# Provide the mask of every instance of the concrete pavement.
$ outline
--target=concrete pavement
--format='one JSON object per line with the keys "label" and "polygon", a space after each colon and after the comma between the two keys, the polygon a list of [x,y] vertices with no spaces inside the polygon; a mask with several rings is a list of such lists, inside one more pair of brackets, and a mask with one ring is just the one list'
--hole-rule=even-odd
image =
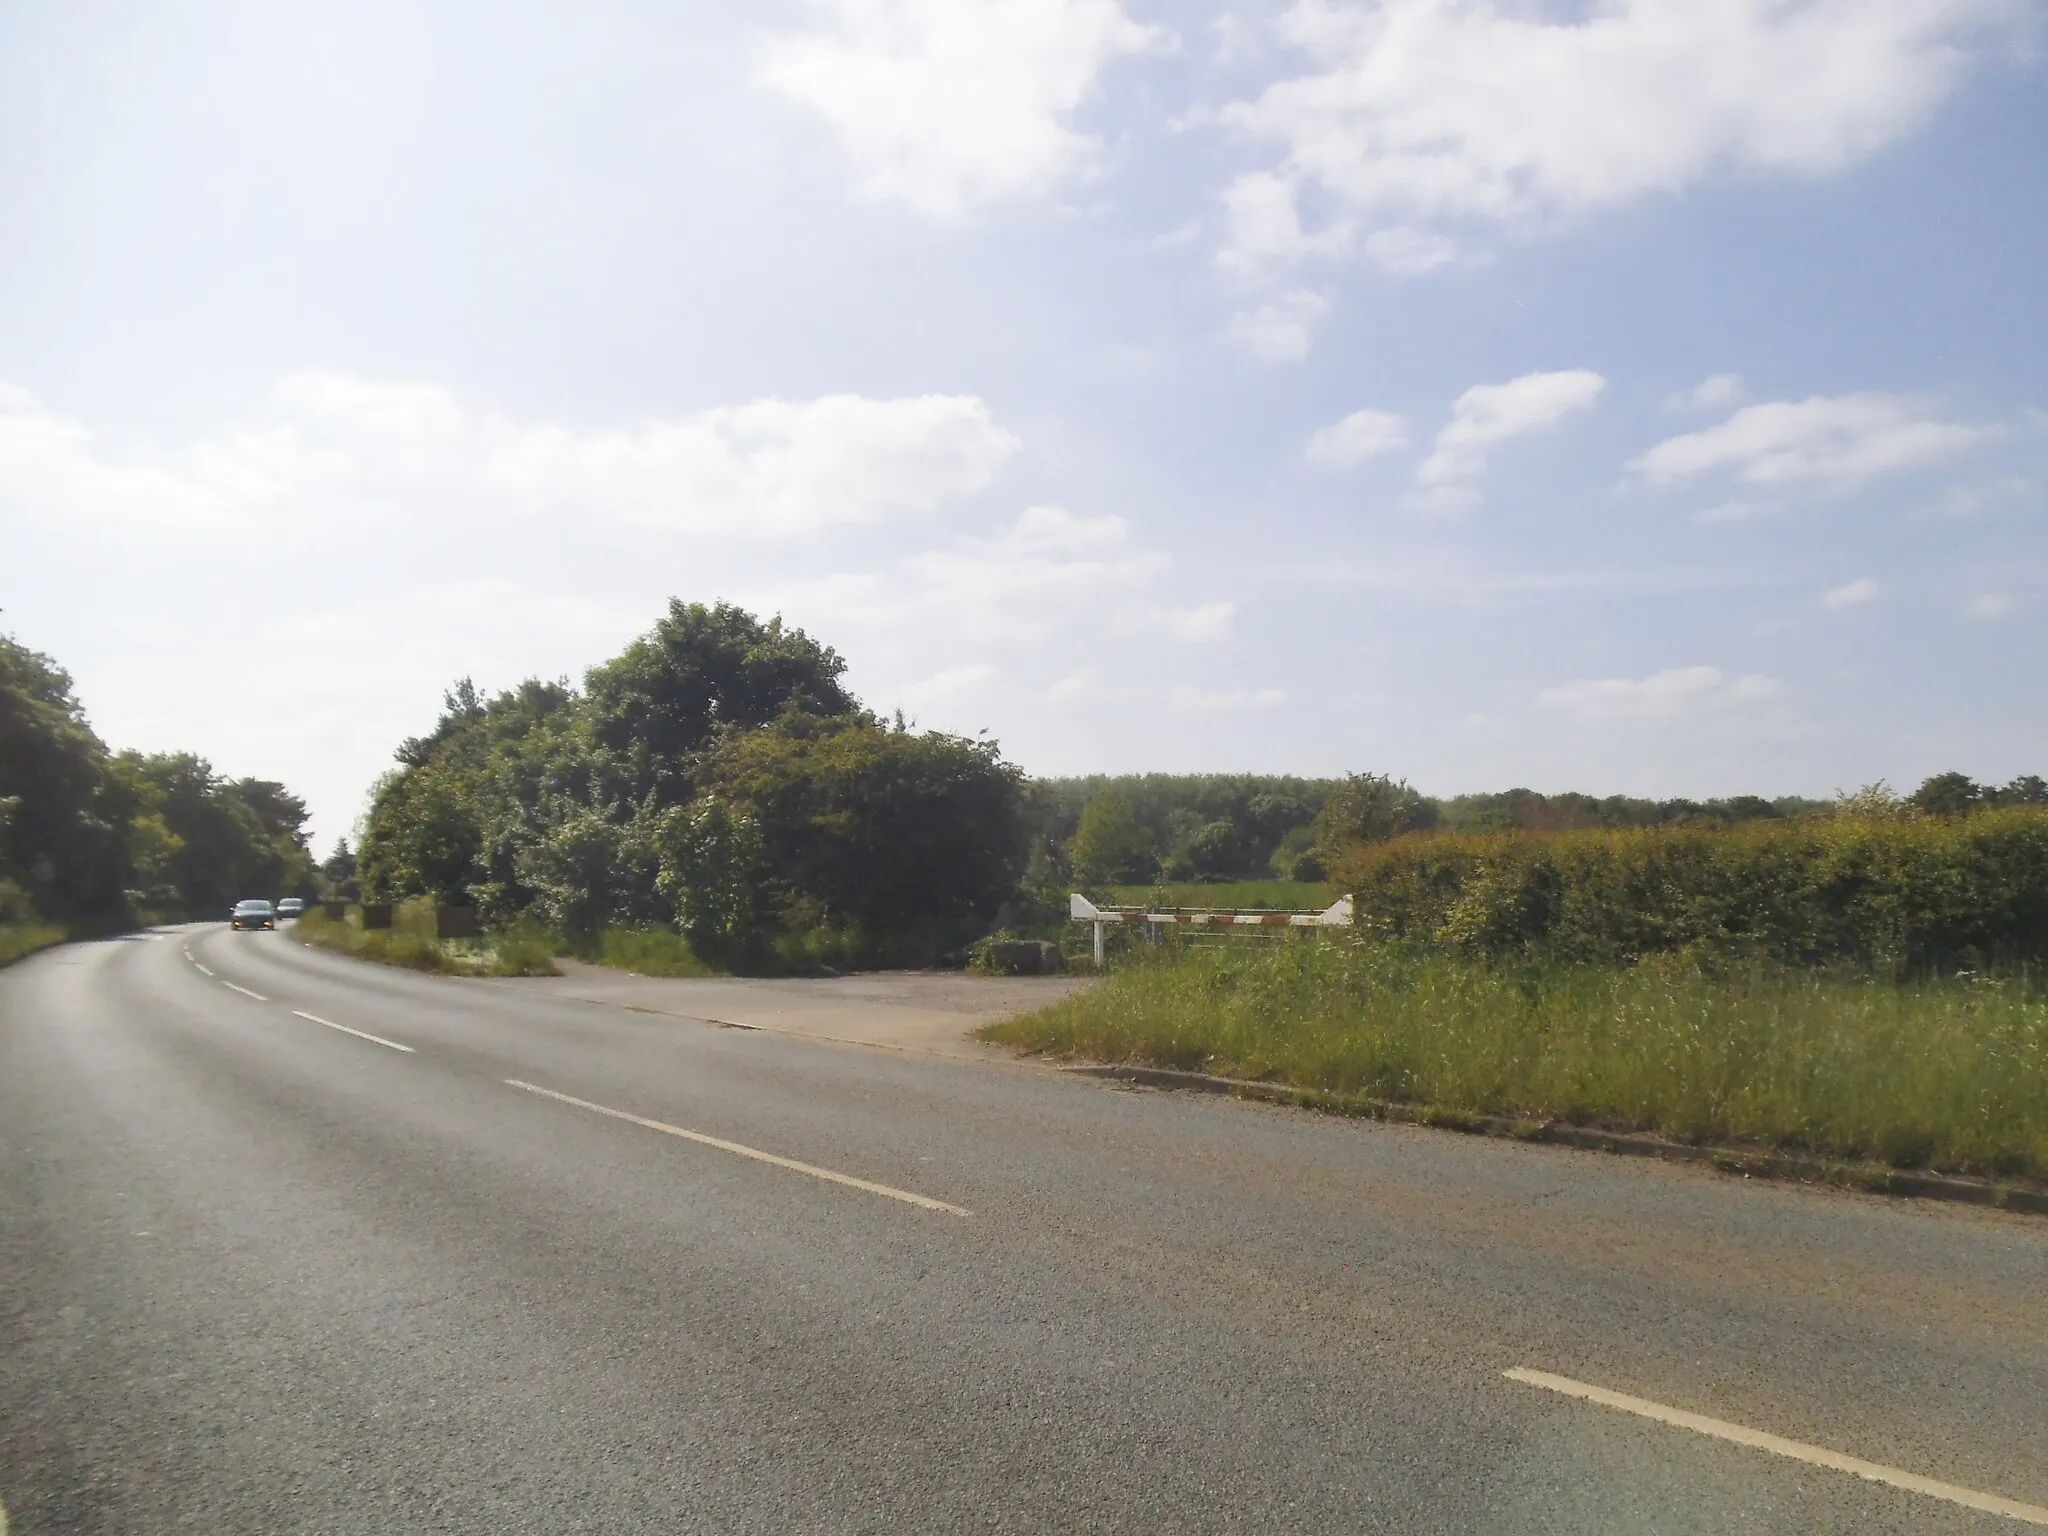
{"label": "concrete pavement", "polygon": [[823,978],[765,979],[648,977],[562,958],[562,977],[502,979],[492,984],[542,997],[570,998],[692,1021],[967,1059],[1005,1055],[973,1039],[970,1032],[986,1022],[1029,1012],[1083,989],[1090,983],[1085,976],[1001,977],[963,973],[875,973]]}

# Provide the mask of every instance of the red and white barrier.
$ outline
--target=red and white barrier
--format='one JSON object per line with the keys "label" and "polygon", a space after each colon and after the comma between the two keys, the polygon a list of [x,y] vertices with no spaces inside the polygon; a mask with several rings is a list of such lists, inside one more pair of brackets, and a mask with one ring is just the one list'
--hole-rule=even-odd
{"label": "red and white barrier", "polygon": [[1171,908],[1155,911],[1142,907],[1098,907],[1078,892],[1070,896],[1070,920],[1091,922],[1094,932],[1094,959],[1098,970],[1105,963],[1105,932],[1109,924],[1177,924],[1195,926],[1302,927],[1350,926],[1353,921],[1353,901],[1347,894],[1323,911],[1290,911],[1243,909],[1193,909]]}

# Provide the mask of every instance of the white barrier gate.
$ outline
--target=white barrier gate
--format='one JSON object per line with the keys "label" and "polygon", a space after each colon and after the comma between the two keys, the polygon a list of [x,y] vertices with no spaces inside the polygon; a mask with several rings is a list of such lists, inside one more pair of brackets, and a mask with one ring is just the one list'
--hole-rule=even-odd
{"label": "white barrier gate", "polygon": [[1206,910],[1173,908],[1155,911],[1140,907],[1098,907],[1080,893],[1070,894],[1070,921],[1092,923],[1094,964],[1099,971],[1105,965],[1105,933],[1108,925],[1150,923],[1204,926],[1297,927],[1351,926],[1353,922],[1353,898],[1347,894],[1323,911],[1298,911],[1235,909]]}

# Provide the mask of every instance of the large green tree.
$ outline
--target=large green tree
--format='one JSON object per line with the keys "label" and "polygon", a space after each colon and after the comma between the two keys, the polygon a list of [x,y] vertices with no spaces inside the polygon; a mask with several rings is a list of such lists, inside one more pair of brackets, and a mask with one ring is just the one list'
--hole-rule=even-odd
{"label": "large green tree", "polygon": [[48,657],[0,635],[0,878],[27,892],[36,907],[58,921],[118,918],[124,911],[129,870],[128,825],[135,805],[128,787],[110,768],[106,748],[89,726],[68,674]]}
{"label": "large green tree", "polygon": [[144,754],[124,751],[116,764],[141,812],[136,821],[160,850],[153,857],[158,877],[144,893],[150,905],[203,917],[215,916],[241,898],[312,894],[312,861],[304,842],[304,803],[272,780],[224,780],[204,757],[189,753]]}
{"label": "large green tree", "polygon": [[691,759],[722,727],[763,727],[787,711],[826,716],[847,714],[857,706],[840,681],[846,664],[835,651],[775,617],[765,621],[731,604],[706,605],[675,600],[658,623],[613,660],[591,670],[586,679],[587,712],[593,741],[609,758],[622,802],[667,807],[692,798]]}

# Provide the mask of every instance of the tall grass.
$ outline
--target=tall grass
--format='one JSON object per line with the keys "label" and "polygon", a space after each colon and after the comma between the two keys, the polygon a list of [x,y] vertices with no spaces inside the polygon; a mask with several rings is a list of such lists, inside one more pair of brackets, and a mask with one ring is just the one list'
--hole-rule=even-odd
{"label": "tall grass", "polygon": [[475,940],[443,940],[436,937],[433,902],[415,899],[395,908],[390,930],[366,930],[361,926],[360,909],[352,909],[344,919],[330,919],[320,908],[311,909],[285,930],[302,942],[364,960],[438,974],[505,976],[558,975],[549,942],[537,929],[520,928],[489,934]]}
{"label": "tall grass", "polygon": [[1798,972],[1747,965],[1716,970],[1672,956],[1631,967],[1505,965],[1397,944],[1326,937],[1278,943],[1256,952],[1193,950],[1127,966],[1095,988],[1035,1014],[984,1028],[984,1037],[1036,1052],[1198,1070],[1457,1111],[1657,1131],[1692,1141],[1744,1140],[1815,1153],[1958,1171],[2048,1177],[2048,998],[2022,980],[1972,976],[1901,984],[1863,974]]}
{"label": "tall grass", "polygon": [[0,966],[5,966],[40,950],[64,942],[68,935],[64,929],[44,923],[31,921],[14,923],[0,923]]}
{"label": "tall grass", "polygon": [[592,939],[562,946],[562,951],[583,960],[645,976],[692,978],[714,975],[714,969],[698,956],[685,937],[671,927],[651,926],[608,926]]}

